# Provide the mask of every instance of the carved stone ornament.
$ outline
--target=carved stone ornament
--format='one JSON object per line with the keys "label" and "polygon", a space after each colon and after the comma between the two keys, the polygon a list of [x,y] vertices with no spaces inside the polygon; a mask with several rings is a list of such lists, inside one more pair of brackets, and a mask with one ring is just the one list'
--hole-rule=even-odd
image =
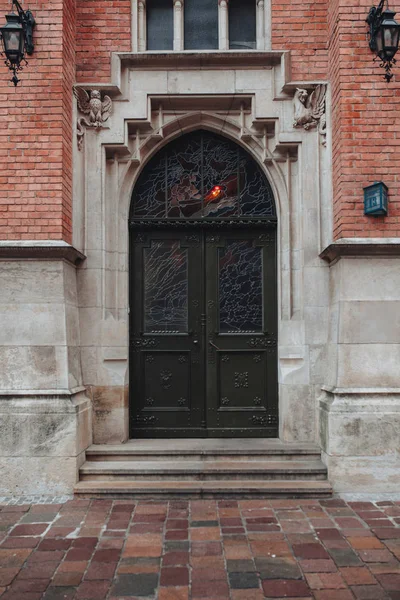
{"label": "carved stone ornament", "polygon": [[294,104],[295,116],[293,126],[296,128],[302,127],[306,130],[317,127],[323,139],[323,144],[326,145],[326,99],[327,85],[321,84],[316,87],[311,93],[304,89],[297,88],[294,97]]}
{"label": "carved stone ornament", "polygon": [[105,95],[102,101],[101,96],[101,92],[98,90],[91,90],[88,92],[82,88],[78,87],[74,87],[74,94],[77,100],[78,108],[83,114],[88,115],[88,119],[84,117],[80,117],[77,122],[77,129],[78,149],[81,150],[83,145],[83,140],[85,133],[85,128],[91,128],[100,129],[110,116],[112,111],[112,99],[107,95]]}

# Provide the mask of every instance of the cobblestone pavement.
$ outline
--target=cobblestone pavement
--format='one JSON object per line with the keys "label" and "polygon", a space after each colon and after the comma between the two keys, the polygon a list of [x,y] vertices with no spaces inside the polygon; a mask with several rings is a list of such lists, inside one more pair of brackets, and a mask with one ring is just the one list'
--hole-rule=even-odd
{"label": "cobblestone pavement", "polygon": [[111,600],[142,598],[165,600],[211,599],[252,600],[293,598],[307,600],[378,600],[383,599],[400,600],[400,502],[347,502],[337,499],[323,501],[311,500],[183,501],[147,502],[72,499],[63,504],[2,505],[0,515],[0,600]]}

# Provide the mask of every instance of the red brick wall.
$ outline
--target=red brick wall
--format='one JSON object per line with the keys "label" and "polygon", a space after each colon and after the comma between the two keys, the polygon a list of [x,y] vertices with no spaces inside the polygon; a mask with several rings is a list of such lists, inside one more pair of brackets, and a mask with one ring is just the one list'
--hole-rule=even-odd
{"label": "red brick wall", "polygon": [[112,52],[128,52],[131,48],[131,0],[77,0],[77,52],[76,56],[77,82],[108,82],[110,78],[110,58]]}
{"label": "red brick wall", "polygon": [[[329,76],[332,92],[334,218],[334,238],[349,237],[400,237],[400,136],[400,62],[394,70],[396,78],[388,85],[382,77],[383,72],[378,63],[372,63],[373,56],[367,44],[365,19],[371,5],[371,0],[360,0],[352,5],[350,12],[347,0],[334,0],[330,3],[329,20]],[[389,217],[365,217],[363,213],[363,188],[376,180],[382,180],[388,185],[390,192]],[[390,3],[391,8],[400,10],[400,3]]]}
{"label": "red brick wall", "polygon": [[328,67],[327,36],[327,22],[328,0],[272,0],[272,49],[277,50],[291,50],[292,62],[292,77],[293,81],[326,79]]}
{"label": "red brick wall", "polygon": [[[21,73],[21,84],[16,88],[9,82],[10,76],[6,67],[0,63],[0,239],[60,239],[71,240],[71,145],[72,139],[71,88],[73,79],[74,37],[74,0],[57,1],[53,0],[32,0],[29,5],[37,21],[34,37],[36,47],[33,56],[29,58],[29,65]],[[0,0],[1,22],[10,8],[9,0]]]}

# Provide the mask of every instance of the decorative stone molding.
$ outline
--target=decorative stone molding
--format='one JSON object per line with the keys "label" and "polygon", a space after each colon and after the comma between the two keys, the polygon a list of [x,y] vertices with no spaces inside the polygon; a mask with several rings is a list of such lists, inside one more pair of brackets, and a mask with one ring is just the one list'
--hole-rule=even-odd
{"label": "decorative stone molding", "polygon": [[78,149],[81,150],[85,133],[85,128],[91,128],[100,129],[110,116],[112,111],[112,103],[111,99],[108,95],[104,95],[103,102],[101,99],[101,92],[96,89],[90,90],[89,93],[84,89],[80,87],[74,87],[74,94],[77,100],[79,110],[86,115],[89,115],[89,121],[84,117],[79,118],[77,122],[77,127]]}
{"label": "decorative stone molding", "polygon": [[400,256],[400,238],[343,238],[331,244],[321,252],[320,257],[331,265],[343,256],[351,257],[366,256]]}
{"label": "decorative stone molding", "polygon": [[294,100],[295,116],[293,125],[295,128],[302,127],[306,130],[316,127],[318,127],[319,132],[323,138],[323,144],[326,145],[326,98],[327,86],[323,84],[318,86],[311,93],[305,89],[297,88],[295,93]]}
{"label": "decorative stone molding", "polygon": [[62,241],[0,241],[0,259],[26,259],[49,260],[66,260],[74,265],[78,265],[87,257],[72,246]]}

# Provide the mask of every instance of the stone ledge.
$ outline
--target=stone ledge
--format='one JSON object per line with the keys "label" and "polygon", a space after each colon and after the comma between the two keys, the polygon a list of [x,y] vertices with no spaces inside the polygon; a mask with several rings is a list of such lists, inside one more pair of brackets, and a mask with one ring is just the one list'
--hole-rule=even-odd
{"label": "stone ledge", "polygon": [[225,51],[214,50],[208,51],[196,51],[188,50],[180,52],[173,51],[169,52],[161,52],[119,53],[118,54],[122,64],[135,69],[172,69],[176,70],[192,68],[197,68],[202,69],[206,68],[217,69],[222,67],[239,68],[244,68],[248,69],[254,67],[266,69],[270,69],[274,66],[281,64],[282,58],[289,54],[288,51],[262,51],[258,50],[236,51],[235,50]]}
{"label": "stone ledge", "polygon": [[69,244],[63,241],[43,240],[24,240],[18,241],[2,240],[0,243],[0,259],[23,259],[52,260],[66,260],[76,266],[86,259],[85,255]]}
{"label": "stone ledge", "polygon": [[338,260],[343,257],[377,257],[400,256],[400,238],[342,238],[327,246],[318,256],[330,264],[334,264]]}

